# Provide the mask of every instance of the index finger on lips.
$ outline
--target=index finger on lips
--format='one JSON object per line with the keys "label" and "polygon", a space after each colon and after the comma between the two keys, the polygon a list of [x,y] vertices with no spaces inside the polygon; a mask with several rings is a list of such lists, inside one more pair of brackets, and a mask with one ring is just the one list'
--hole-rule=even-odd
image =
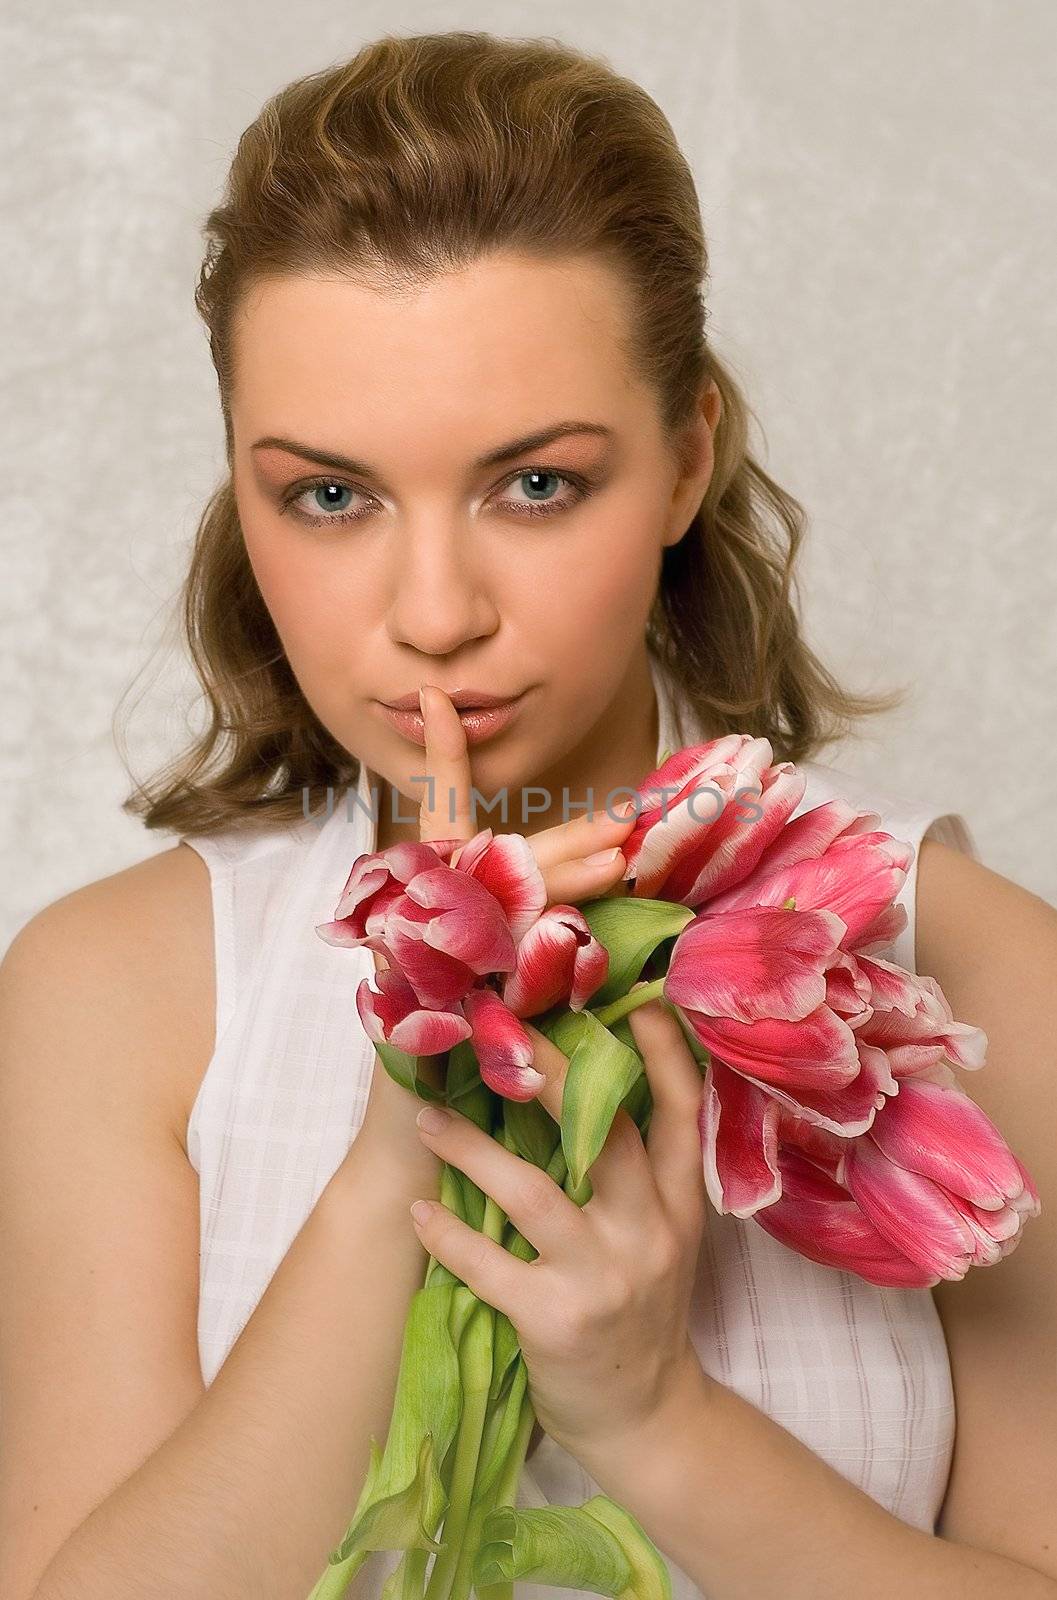
{"label": "index finger on lips", "polygon": [[454,839],[469,840],[478,831],[471,809],[471,766],[466,735],[457,711],[444,691],[433,685],[423,685],[420,692],[425,738],[425,779],[419,817],[419,834],[422,841]]}
{"label": "index finger on lips", "polygon": [[627,1019],[637,1048],[642,1057],[652,1100],[652,1111],[645,1146],[658,1191],[676,1215],[688,1206],[702,1204],[705,1195],[703,1157],[699,1124],[704,1085],[702,1072],[686,1041],[678,1017],[666,1002],[656,999],[630,1012]]}

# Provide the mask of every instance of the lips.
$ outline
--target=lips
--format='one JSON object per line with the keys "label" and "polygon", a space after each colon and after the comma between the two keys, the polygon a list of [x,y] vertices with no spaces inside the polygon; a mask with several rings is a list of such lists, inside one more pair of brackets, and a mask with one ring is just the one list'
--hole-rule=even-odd
{"label": "lips", "polygon": [[[488,696],[493,703],[487,706],[472,707],[468,704],[457,708],[468,745],[476,745],[499,734],[515,720],[521,710],[529,691],[517,696],[497,701],[495,696]],[[413,705],[405,709],[385,702],[375,702],[379,714],[404,737],[421,746],[426,744],[424,721],[415,696]]]}
{"label": "lips", "polygon": [[[510,694],[495,694],[482,689],[465,688],[444,691],[457,709],[485,709],[505,704],[519,697],[520,691]],[[402,696],[382,703],[396,710],[416,711],[420,710],[418,690],[413,690]]]}

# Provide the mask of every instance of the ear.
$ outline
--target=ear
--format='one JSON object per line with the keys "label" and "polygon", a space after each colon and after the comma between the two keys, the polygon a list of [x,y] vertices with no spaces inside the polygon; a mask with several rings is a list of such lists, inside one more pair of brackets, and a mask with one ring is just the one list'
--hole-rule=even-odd
{"label": "ear", "polygon": [[714,434],[722,413],[722,396],[713,378],[703,392],[693,419],[680,443],[680,468],[672,490],[669,515],[662,542],[664,546],[673,546],[683,538],[691,521],[701,504],[714,470]]}

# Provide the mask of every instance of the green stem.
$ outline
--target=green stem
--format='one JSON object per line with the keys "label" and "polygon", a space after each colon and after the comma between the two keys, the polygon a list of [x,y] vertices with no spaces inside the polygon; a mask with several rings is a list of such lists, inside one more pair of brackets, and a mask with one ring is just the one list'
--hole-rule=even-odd
{"label": "green stem", "polygon": [[[489,1510],[516,1504],[516,1494],[533,1428],[536,1419],[526,1384],[522,1400],[520,1421],[505,1465],[500,1476]],[[476,1600],[514,1600],[514,1584],[510,1582],[476,1587]],[[478,1536],[476,1543],[481,1544]]]}
{"label": "green stem", "polygon": [[[488,1415],[488,1400],[492,1378],[495,1312],[486,1302],[478,1302],[464,1329],[461,1356],[463,1403],[456,1443],[448,1505],[441,1533],[443,1549],[436,1555],[423,1600],[448,1600],[460,1561],[473,1505],[473,1493]],[[507,1216],[491,1196],[485,1195],[485,1206],[481,1233],[500,1243]],[[478,1320],[484,1324],[479,1332],[476,1325]]]}
{"label": "green stem", "polygon": [[401,1585],[401,1600],[422,1600],[430,1551],[419,1548],[406,1550],[404,1558],[404,1569]]}
{"label": "green stem", "polygon": [[485,1208],[481,1232],[487,1237],[497,1242],[501,1241],[504,1226],[506,1222],[506,1215],[491,1196],[485,1194]]}
{"label": "green stem", "polygon": [[307,1600],[341,1600],[347,1593],[348,1587],[356,1573],[365,1562],[370,1552],[363,1550],[354,1550],[343,1562],[327,1565],[314,1586]]}
{"label": "green stem", "polygon": [[632,990],[608,1005],[591,1011],[597,1020],[607,1027],[639,1007],[656,998],[663,998],[663,990],[667,974]]}
{"label": "green stem", "polygon": [[494,1495],[488,1496],[483,1493],[480,1482],[481,1465],[489,1461],[504,1419],[507,1401],[493,1403],[486,1418],[478,1461],[478,1473],[474,1486],[471,1508],[448,1600],[468,1600],[472,1581],[473,1562],[480,1544],[480,1539],[484,1518],[494,1503]]}
{"label": "green stem", "polygon": [[521,1403],[521,1416],[511,1449],[497,1487],[494,1506],[515,1506],[518,1484],[536,1418],[527,1385]]}

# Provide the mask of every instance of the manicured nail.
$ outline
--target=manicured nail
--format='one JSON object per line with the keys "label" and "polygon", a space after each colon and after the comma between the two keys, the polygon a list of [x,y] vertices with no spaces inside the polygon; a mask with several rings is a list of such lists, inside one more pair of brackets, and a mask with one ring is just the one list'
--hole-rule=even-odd
{"label": "manicured nail", "polygon": [[415,1222],[420,1225],[429,1217],[434,1208],[434,1203],[423,1200],[417,1200],[410,1206],[410,1213]]}
{"label": "manicured nail", "polygon": [[583,858],[584,864],[590,865],[612,864],[620,853],[619,847],[614,847],[609,849],[597,852]]}
{"label": "manicured nail", "polygon": [[613,808],[612,813],[615,819],[623,819],[632,815],[636,810],[636,803],[634,799],[630,799]]}
{"label": "manicured nail", "polygon": [[416,1118],[417,1126],[427,1132],[439,1132],[450,1120],[450,1114],[445,1110],[436,1106],[427,1106],[420,1111]]}

